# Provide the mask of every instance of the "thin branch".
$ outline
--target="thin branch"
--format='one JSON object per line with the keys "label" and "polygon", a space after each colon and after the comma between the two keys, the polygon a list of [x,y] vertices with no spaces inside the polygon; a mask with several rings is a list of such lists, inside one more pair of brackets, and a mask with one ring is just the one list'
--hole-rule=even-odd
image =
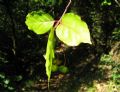
{"label": "thin branch", "polygon": [[69,0],[69,1],[61,17],[56,24],[54,28],[56,28],[59,24],[62,18],[67,11],[69,6],[70,6],[71,2],[71,0]]}
{"label": "thin branch", "polygon": [[118,0],[115,0],[116,4],[118,4],[119,8],[120,6],[120,2],[119,4]]}

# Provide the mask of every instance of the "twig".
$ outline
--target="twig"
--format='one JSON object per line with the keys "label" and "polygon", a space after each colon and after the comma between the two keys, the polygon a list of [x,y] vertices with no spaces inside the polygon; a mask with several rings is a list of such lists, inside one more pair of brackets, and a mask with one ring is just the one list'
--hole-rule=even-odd
{"label": "twig", "polygon": [[119,8],[120,6],[120,2],[119,4],[118,0],[115,0],[116,4],[118,4]]}
{"label": "twig", "polygon": [[71,0],[69,0],[69,1],[61,17],[55,25],[54,28],[56,28],[59,24],[62,18],[67,11],[69,6],[70,6],[71,2]]}

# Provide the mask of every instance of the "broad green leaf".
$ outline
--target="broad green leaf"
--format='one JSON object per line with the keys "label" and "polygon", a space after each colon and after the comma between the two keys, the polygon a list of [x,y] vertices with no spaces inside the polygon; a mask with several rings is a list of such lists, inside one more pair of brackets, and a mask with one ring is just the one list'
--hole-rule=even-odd
{"label": "broad green leaf", "polygon": [[28,29],[33,31],[37,34],[43,34],[49,31],[52,27],[54,23],[54,21],[52,17],[48,14],[41,11],[35,11],[30,13],[29,13],[26,18],[26,21],[25,22],[28,27]]}
{"label": "broad green leaf", "polygon": [[[46,62],[46,66],[45,64],[46,68],[46,73],[48,77],[48,81],[49,83],[50,79],[52,68],[52,63],[55,57],[54,54],[54,39],[55,41],[54,36],[54,29],[52,28],[50,32],[47,44],[46,55],[45,56]],[[48,86],[49,86],[49,85],[48,84]]]}
{"label": "broad green leaf", "polygon": [[89,30],[87,24],[83,21],[81,19],[78,15],[71,13],[66,13],[62,18],[61,22],[60,23],[57,27],[56,30],[56,34],[58,38],[66,44],[70,46],[77,46],[81,43],[83,42],[84,43],[90,43],[91,45],[90,36]]}

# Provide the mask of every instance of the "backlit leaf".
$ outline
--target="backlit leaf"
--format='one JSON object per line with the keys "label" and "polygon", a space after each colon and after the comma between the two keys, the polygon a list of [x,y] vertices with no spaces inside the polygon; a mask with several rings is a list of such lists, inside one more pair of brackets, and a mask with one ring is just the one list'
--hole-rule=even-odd
{"label": "backlit leaf", "polygon": [[[46,53],[45,57],[46,61],[46,65],[45,63],[46,69],[46,73],[48,77],[48,83],[50,80],[52,68],[52,64],[55,57],[54,52],[54,43],[55,45],[54,40],[54,29],[52,28],[50,32],[47,44]],[[48,84],[48,86],[49,86],[49,85]]]}
{"label": "backlit leaf", "polygon": [[28,29],[33,31],[37,34],[43,34],[49,31],[52,27],[54,23],[54,21],[52,17],[48,14],[41,11],[35,11],[30,13],[29,13],[26,18],[26,21],[25,22],[28,27]]}
{"label": "backlit leaf", "polygon": [[91,45],[90,36],[89,30],[87,24],[83,21],[81,19],[78,15],[72,13],[68,13],[66,14],[62,17],[62,19],[60,23],[57,27],[56,30],[56,34],[58,38],[66,44],[70,46],[77,46],[81,43],[83,42],[84,43],[90,43]]}

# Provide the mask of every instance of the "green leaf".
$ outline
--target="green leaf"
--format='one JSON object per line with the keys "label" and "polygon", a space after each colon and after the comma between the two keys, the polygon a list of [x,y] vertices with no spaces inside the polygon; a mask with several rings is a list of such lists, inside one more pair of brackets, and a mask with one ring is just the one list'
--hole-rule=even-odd
{"label": "green leaf", "polygon": [[54,65],[53,63],[52,68],[52,70],[50,71],[55,72],[58,70],[58,65]]}
{"label": "green leaf", "polygon": [[110,6],[112,4],[111,1],[112,0],[102,0],[104,1],[100,4],[103,6],[108,6],[106,5]]}
{"label": "green leaf", "polygon": [[60,65],[62,66],[58,66],[60,67],[58,68],[60,72],[65,73],[67,73],[69,71],[68,67],[67,67],[63,65]]}
{"label": "green leaf", "polygon": [[42,11],[34,11],[30,13],[28,13],[28,15],[26,17],[26,21],[25,22],[28,27],[28,29],[33,31],[37,34],[43,34],[47,32],[51,29],[54,24],[54,20],[53,19],[49,14],[45,13]]}
{"label": "green leaf", "polygon": [[8,85],[10,81],[9,79],[5,79],[4,82],[4,83]]}
{"label": "green leaf", "polygon": [[87,24],[83,21],[81,19],[78,15],[71,13],[66,13],[62,18],[61,22],[60,23],[57,27],[56,30],[56,34],[58,38],[66,44],[70,46],[77,46],[81,43],[83,42],[84,43],[90,43],[91,45],[90,36],[89,30]]}
{"label": "green leaf", "polygon": [[[54,46],[55,42],[53,41],[55,41],[54,36],[54,29],[52,28],[50,32],[47,44],[46,55],[45,56],[46,62],[45,67],[46,65],[46,73],[48,77],[48,83],[50,80],[52,68],[52,63],[55,57],[54,52]],[[49,86],[49,85],[48,84],[48,86]]]}

